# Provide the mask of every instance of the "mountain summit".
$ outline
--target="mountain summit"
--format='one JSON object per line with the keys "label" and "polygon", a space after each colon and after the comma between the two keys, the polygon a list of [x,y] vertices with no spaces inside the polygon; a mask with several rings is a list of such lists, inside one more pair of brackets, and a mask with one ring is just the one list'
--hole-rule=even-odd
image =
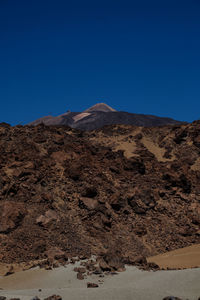
{"label": "mountain summit", "polygon": [[80,130],[84,130],[88,131],[98,129],[106,125],[115,125],[115,124],[140,126],[147,127],[161,126],[166,125],[183,123],[173,119],[161,117],[150,115],[137,114],[126,112],[121,111],[117,111],[108,105],[104,103],[98,103],[93,106],[87,109],[82,112],[74,112],[68,111],[68,112],[55,117],[53,116],[46,116],[36,120],[30,123],[29,125],[37,125],[41,123],[48,125],[62,125],[69,126]]}
{"label": "mountain summit", "polygon": [[107,112],[112,112],[117,111],[108,105],[104,103],[98,103],[93,106],[85,110],[84,112],[92,112],[96,111]]}

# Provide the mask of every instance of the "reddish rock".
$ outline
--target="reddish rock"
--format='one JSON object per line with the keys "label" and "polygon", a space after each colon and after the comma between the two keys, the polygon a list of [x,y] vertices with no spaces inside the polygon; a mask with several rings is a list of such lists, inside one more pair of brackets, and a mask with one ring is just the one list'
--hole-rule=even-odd
{"label": "reddish rock", "polygon": [[10,201],[6,201],[0,204],[0,217],[1,221],[0,226],[0,233],[8,233],[13,230],[17,228],[19,226],[23,219],[26,211],[24,207],[23,203],[17,203]]}
{"label": "reddish rock", "polygon": [[84,279],[84,277],[83,273],[78,272],[77,275],[77,279],[82,280]]}
{"label": "reddish rock", "polygon": [[165,300],[183,300],[177,297],[172,296],[168,296],[162,299]]}
{"label": "reddish rock", "polygon": [[86,268],[82,267],[78,267],[74,268],[74,270],[75,272],[84,273],[86,272]]}
{"label": "reddish rock", "polygon": [[50,296],[44,299],[45,300],[62,300],[62,297],[58,295],[53,295],[51,296]]}
{"label": "reddish rock", "polygon": [[87,288],[95,288],[99,287],[98,284],[93,283],[89,282],[87,284]]}
{"label": "reddish rock", "polygon": [[148,265],[147,263],[148,269],[155,270],[160,270],[160,268],[157,264],[153,262],[149,262]]}
{"label": "reddish rock", "polygon": [[100,259],[99,263],[99,267],[100,267],[102,271],[111,271],[111,267],[106,263],[104,259]]}
{"label": "reddish rock", "polygon": [[122,255],[114,251],[112,253],[112,251],[107,253],[100,259],[99,263],[99,267],[104,271],[114,271],[121,270],[119,271],[125,270]]}
{"label": "reddish rock", "polygon": [[81,199],[80,197],[79,203],[79,207],[81,208],[85,208],[89,210],[93,210],[97,208],[98,206],[98,201],[94,199],[90,198],[82,197]]}
{"label": "reddish rock", "polygon": [[55,211],[51,210],[47,210],[44,215],[40,215],[36,220],[36,223],[40,225],[44,226],[51,222],[52,221],[56,220],[57,222],[58,218],[58,217]]}

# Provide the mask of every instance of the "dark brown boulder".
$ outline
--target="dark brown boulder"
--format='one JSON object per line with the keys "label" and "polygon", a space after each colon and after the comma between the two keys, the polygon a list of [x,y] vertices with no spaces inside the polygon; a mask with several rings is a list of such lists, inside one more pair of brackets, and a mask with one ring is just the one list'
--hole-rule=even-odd
{"label": "dark brown boulder", "polygon": [[147,212],[149,210],[154,208],[156,204],[156,202],[153,194],[151,190],[142,190],[136,189],[136,190],[132,195],[128,197],[128,203],[136,214],[143,214]]}
{"label": "dark brown boulder", "polygon": [[79,207],[82,208],[90,210],[93,210],[97,208],[98,206],[98,201],[92,198],[81,197],[79,200]]}
{"label": "dark brown boulder", "polygon": [[84,280],[84,276],[83,273],[79,272],[77,274],[77,279],[80,280]]}
{"label": "dark brown boulder", "polygon": [[122,256],[118,253],[114,251],[113,252],[109,252],[104,255],[100,258],[99,262],[99,266],[102,270],[103,271],[113,271],[124,270],[124,264]]}
{"label": "dark brown boulder", "polygon": [[56,221],[58,220],[58,216],[56,212],[52,210],[47,210],[44,215],[40,215],[36,220],[36,223],[39,225],[43,226],[47,225],[52,221]]}
{"label": "dark brown boulder", "polygon": [[85,187],[82,192],[81,194],[83,197],[92,198],[96,197],[98,193],[97,188],[93,186],[87,186],[89,187]]}
{"label": "dark brown boulder", "polygon": [[78,267],[74,268],[74,270],[75,272],[84,273],[86,272],[86,268],[84,267]]}
{"label": "dark brown boulder", "polygon": [[6,201],[2,203],[0,203],[0,221],[1,219],[0,226],[0,233],[8,233],[15,229],[19,226],[23,219],[25,215],[26,209],[25,211],[24,204],[22,203],[17,203],[10,201]]}
{"label": "dark brown boulder", "polygon": [[58,295],[53,295],[51,296],[50,296],[44,299],[45,300],[62,300],[62,297]]}
{"label": "dark brown boulder", "polygon": [[58,259],[63,259],[67,260],[65,253],[65,252],[60,249],[56,247],[52,247],[48,249],[45,253],[45,254],[48,258],[49,259],[55,260],[54,259],[60,260]]}
{"label": "dark brown boulder", "polygon": [[101,258],[99,262],[99,267],[100,267],[102,271],[111,271],[111,268],[103,258]]}
{"label": "dark brown boulder", "polygon": [[89,282],[87,284],[87,288],[95,288],[99,287],[98,284],[93,283]]}
{"label": "dark brown boulder", "polygon": [[162,299],[165,300],[183,300],[177,297],[172,296],[168,296]]}

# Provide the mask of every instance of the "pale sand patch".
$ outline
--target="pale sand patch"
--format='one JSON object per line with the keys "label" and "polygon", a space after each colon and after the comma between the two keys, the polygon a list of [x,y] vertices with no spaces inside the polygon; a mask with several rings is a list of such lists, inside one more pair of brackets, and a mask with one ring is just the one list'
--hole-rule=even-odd
{"label": "pale sand patch", "polygon": [[0,263],[0,276],[4,276],[5,275],[9,272],[14,273],[27,270],[37,265],[38,264],[43,262],[45,260],[38,260],[34,261],[31,261],[27,263],[25,263],[11,264]]}
{"label": "pale sand patch", "polygon": [[[108,136],[103,134],[103,132],[99,132],[98,135],[98,139],[97,137],[93,138],[90,138],[90,140],[94,141],[98,140],[102,145],[106,146],[111,147],[113,151],[117,151],[120,150],[124,151],[124,153],[125,157],[130,158],[135,156],[139,156],[138,154],[134,153],[137,149],[137,146],[134,139],[134,136],[141,132],[141,127],[137,128],[127,134],[122,134],[114,136]],[[130,138],[131,134],[133,136]]]}
{"label": "pale sand patch", "polygon": [[[108,276],[101,278],[95,275],[81,281],[76,279],[76,273],[72,271],[75,266],[67,266],[67,268],[62,267],[49,271],[35,269],[17,273],[0,279],[0,286],[6,290],[0,290],[0,295],[6,296],[9,298],[18,297],[22,300],[30,300],[32,297],[37,296],[42,299],[53,294],[61,295],[63,299],[78,300],[134,300],[161,300],[166,296],[172,295],[184,299],[197,300],[200,294],[199,282],[200,274],[200,269],[191,269],[175,271],[159,271],[155,272],[141,271],[134,267],[127,267],[126,271],[113,276]],[[87,282],[94,282],[99,284],[99,288],[87,289]],[[41,292],[37,291],[42,288]]]}
{"label": "pale sand patch", "polygon": [[143,137],[141,140],[141,141],[146,148],[153,154],[154,154],[158,161],[160,162],[173,161],[174,159],[173,155],[172,158],[168,159],[164,157],[164,155],[166,150],[165,149],[160,147],[155,143],[153,141],[146,137]]}
{"label": "pale sand patch", "polygon": [[88,113],[84,112],[86,113],[81,113],[73,117],[73,120],[76,122],[92,114],[90,113]]}
{"label": "pale sand patch", "polygon": [[114,151],[116,151],[120,150],[124,151],[124,153],[125,157],[130,158],[134,156],[139,156],[135,154],[134,153],[135,149],[136,151],[136,143],[133,141],[118,141],[115,147]]}
{"label": "pale sand patch", "polygon": [[63,163],[63,161],[68,160],[71,158],[71,155],[63,151],[56,151],[58,152],[53,152],[51,155],[52,158],[58,163]]}
{"label": "pale sand patch", "polygon": [[200,159],[199,157],[191,167],[191,170],[195,171],[199,171],[200,169]]}
{"label": "pale sand patch", "polygon": [[154,262],[160,266],[162,268],[174,268],[178,269],[191,268],[200,267],[200,244],[196,244],[198,245],[194,245],[187,247],[186,247],[172,251],[162,254],[147,258],[148,262]]}

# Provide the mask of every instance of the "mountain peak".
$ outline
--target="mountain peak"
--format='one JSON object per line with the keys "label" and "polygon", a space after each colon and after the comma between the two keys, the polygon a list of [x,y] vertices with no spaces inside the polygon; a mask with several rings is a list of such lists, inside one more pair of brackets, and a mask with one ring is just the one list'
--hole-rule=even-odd
{"label": "mountain peak", "polygon": [[69,111],[61,115],[55,117],[51,116],[44,117],[34,121],[29,124],[32,125],[36,125],[42,123],[46,125],[64,125],[72,127],[70,128],[75,128],[88,131],[97,129],[101,128],[106,125],[113,125],[117,124],[137,126],[142,126],[146,127],[159,126],[174,124],[181,124],[181,122],[168,118],[164,118],[150,115],[146,115],[130,113],[121,111],[117,111],[108,105],[104,103],[98,103],[81,112],[71,112]]}
{"label": "mountain peak", "polygon": [[89,108],[84,111],[85,112],[101,111],[104,112],[113,112],[117,111],[108,105],[104,103],[98,103]]}

